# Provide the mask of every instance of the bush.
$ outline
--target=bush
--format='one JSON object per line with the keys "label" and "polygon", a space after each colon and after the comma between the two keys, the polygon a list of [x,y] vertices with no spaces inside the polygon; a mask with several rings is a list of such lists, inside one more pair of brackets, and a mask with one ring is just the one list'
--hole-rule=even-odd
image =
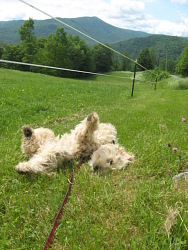
{"label": "bush", "polygon": [[188,89],[188,81],[184,81],[180,80],[178,83],[177,89],[185,90]]}
{"label": "bush", "polygon": [[160,81],[169,77],[171,75],[166,71],[162,71],[160,70],[158,74],[158,81]]}
{"label": "bush", "polygon": [[162,70],[158,68],[150,71],[145,71],[145,77],[146,81],[151,81],[155,82],[156,81],[156,77],[157,75],[157,80],[160,81],[169,77],[171,75],[166,71],[162,71]]}

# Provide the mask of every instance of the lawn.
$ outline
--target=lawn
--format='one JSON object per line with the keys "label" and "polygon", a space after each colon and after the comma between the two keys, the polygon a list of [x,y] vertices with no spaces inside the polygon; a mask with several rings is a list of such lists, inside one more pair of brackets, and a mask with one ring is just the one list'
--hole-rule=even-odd
{"label": "lawn", "polygon": [[[76,164],[62,166],[61,171],[54,176],[49,177],[41,175],[21,175],[14,171],[14,166],[27,159],[21,154],[21,127],[27,123],[36,128],[41,126],[52,129],[58,135],[69,131],[92,111],[96,111],[99,115],[101,122],[108,122],[113,124],[117,127],[119,141],[128,151],[135,154],[136,162],[121,172],[114,172],[104,175],[92,172],[86,162],[76,173],[71,194],[65,207],[61,221],[56,233],[52,249],[148,249],[188,249],[188,182],[184,180],[173,184],[172,179],[175,174],[188,170],[188,121],[182,123],[182,117],[188,118],[188,90],[181,87],[188,84],[188,79],[175,79],[169,78],[157,83],[156,91],[153,84],[145,81],[142,72],[137,73],[134,92],[134,97],[131,97],[132,79],[134,73],[126,72],[114,72],[110,77],[101,76],[78,80],[53,77],[43,75],[4,69],[0,68],[0,212],[0,249],[12,249],[16,250],[29,249],[42,249],[47,238],[68,187],[68,178]],[[177,153],[173,153],[173,147],[177,147]]]}

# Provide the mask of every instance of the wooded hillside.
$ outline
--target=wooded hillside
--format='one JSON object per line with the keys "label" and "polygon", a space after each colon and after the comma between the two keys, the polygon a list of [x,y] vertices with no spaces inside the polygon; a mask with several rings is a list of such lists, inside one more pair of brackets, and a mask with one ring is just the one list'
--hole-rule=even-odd
{"label": "wooded hillside", "polygon": [[151,48],[153,47],[160,58],[160,59],[165,58],[166,58],[167,55],[167,59],[176,60],[177,58],[185,47],[188,40],[188,39],[180,37],[175,36],[157,35],[149,35],[151,36],[130,39],[126,41],[122,41],[118,43],[112,45],[113,48],[121,52],[125,52],[126,51],[132,58],[136,59],[144,47],[145,48]]}

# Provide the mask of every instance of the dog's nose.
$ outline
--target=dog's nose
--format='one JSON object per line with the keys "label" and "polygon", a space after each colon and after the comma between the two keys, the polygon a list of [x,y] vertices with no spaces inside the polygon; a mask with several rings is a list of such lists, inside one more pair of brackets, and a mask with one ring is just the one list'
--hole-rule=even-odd
{"label": "dog's nose", "polygon": [[99,169],[99,167],[97,166],[94,167],[94,172],[97,172]]}

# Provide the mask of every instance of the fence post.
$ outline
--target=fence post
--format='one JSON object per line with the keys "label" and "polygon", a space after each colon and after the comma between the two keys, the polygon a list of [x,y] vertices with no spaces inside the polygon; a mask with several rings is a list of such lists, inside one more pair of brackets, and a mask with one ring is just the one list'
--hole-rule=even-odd
{"label": "fence post", "polygon": [[136,69],[137,59],[136,59],[134,67],[134,74],[133,81],[132,90],[131,97],[133,97],[134,87],[136,74]]}
{"label": "fence post", "polygon": [[157,80],[158,78],[158,75],[156,75],[155,88],[156,91]]}

